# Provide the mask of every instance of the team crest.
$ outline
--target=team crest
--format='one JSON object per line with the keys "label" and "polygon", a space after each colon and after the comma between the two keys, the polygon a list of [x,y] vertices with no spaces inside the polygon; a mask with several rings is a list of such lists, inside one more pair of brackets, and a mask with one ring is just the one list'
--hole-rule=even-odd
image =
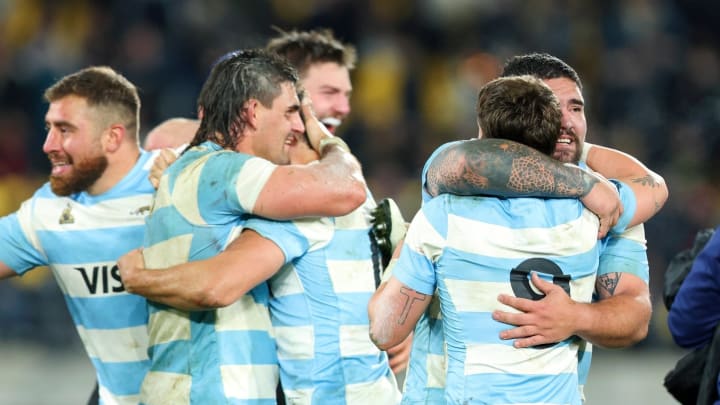
{"label": "team crest", "polygon": [[135,210],[130,212],[131,215],[136,215],[145,216],[151,211],[151,207],[150,205],[147,205],[140,207]]}
{"label": "team crest", "polygon": [[71,204],[69,202],[64,210],[63,210],[61,215],[59,219],[59,224],[72,224],[76,221],[75,220],[71,212],[72,208]]}

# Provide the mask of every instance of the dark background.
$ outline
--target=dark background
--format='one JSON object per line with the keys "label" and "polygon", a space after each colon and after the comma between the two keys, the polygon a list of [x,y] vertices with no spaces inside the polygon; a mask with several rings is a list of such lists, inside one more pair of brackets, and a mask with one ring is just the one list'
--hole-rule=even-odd
{"label": "dark background", "polygon": [[[519,53],[542,51],[558,56],[574,66],[583,80],[589,130],[587,141],[618,148],[639,158],[668,181],[671,196],[662,211],[646,225],[655,315],[649,337],[636,348],[671,347],[661,300],[662,274],[671,255],[690,244],[697,228],[720,224],[720,173],[715,167],[720,146],[720,57],[718,45],[720,8],[711,1],[633,0],[623,1],[417,0],[288,0],[203,1],[177,0],[70,1],[0,0],[0,214],[12,212],[48,176],[49,164],[41,149],[45,135],[43,119],[47,106],[42,99],[44,89],[62,76],[90,65],[111,65],[140,87],[143,105],[141,134],[169,116],[194,116],[196,95],[213,60],[224,52],[241,47],[263,46],[276,26],[285,29],[332,28],[338,37],[357,46],[360,61],[354,73],[353,113],[340,131],[364,166],[365,175],[376,198],[394,197],[409,221],[420,205],[419,172],[428,154],[445,141],[477,136],[474,112],[477,87],[494,78],[505,59]],[[48,272],[38,271],[23,278],[0,284],[0,342],[27,342],[56,348],[79,344],[57,287]]]}

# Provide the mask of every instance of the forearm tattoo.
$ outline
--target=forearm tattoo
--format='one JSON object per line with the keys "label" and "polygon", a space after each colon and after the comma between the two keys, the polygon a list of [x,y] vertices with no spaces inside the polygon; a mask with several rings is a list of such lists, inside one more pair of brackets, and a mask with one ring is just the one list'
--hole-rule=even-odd
{"label": "forearm tattoo", "polygon": [[[661,186],[652,175],[645,175],[647,176],[637,178],[630,180],[634,183],[642,186],[646,186],[650,188],[656,188]],[[662,204],[661,204],[655,199],[654,204],[655,212],[657,212],[662,208]]]}
{"label": "forearm tattoo", "polygon": [[398,324],[401,325],[405,324],[406,321],[412,307],[416,302],[423,302],[429,298],[428,296],[406,287],[401,287],[400,293],[405,296],[405,300],[402,311],[398,320]]}
{"label": "forearm tattoo", "polygon": [[583,196],[589,192],[596,180],[577,167],[567,166],[527,146],[501,139],[477,139],[463,142],[448,148],[436,156],[428,169],[426,186],[431,195],[446,193],[461,195],[487,195],[505,197],[521,197],[574,198]]}
{"label": "forearm tattoo", "polygon": [[597,283],[598,293],[600,297],[608,297],[613,296],[616,289],[620,281],[622,273],[618,272],[613,272],[598,276]]}

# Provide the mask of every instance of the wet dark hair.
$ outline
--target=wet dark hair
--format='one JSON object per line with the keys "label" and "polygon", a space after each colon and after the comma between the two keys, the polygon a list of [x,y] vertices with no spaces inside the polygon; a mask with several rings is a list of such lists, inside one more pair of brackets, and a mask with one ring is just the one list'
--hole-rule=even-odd
{"label": "wet dark hair", "polygon": [[303,75],[310,66],[316,63],[333,62],[352,70],[355,66],[357,57],[355,48],[351,45],[343,43],[334,37],[333,32],[328,29],[301,31],[294,30],[286,32],[276,28],[280,34],[268,42],[266,49],[287,59]]}
{"label": "wet dark hair", "polygon": [[251,49],[230,52],[217,61],[201,90],[197,101],[198,109],[202,111],[202,117],[198,131],[189,146],[198,145],[207,140],[215,142],[224,148],[235,148],[246,122],[243,112],[246,103],[253,99],[257,100],[264,106],[269,108],[281,92],[283,83],[290,83],[294,85],[298,82],[297,72],[288,62],[276,55],[261,49]]}
{"label": "wet dark hair", "polygon": [[526,75],[534,76],[542,80],[561,78],[566,78],[572,80],[577,84],[578,88],[582,90],[582,83],[576,71],[569,65],[557,57],[544,53],[530,53],[532,54],[521,55],[512,57],[506,61],[501,74],[502,77]]}
{"label": "wet dark hair", "polygon": [[481,88],[478,95],[477,108],[478,123],[483,133],[483,138],[494,138],[507,139],[527,145],[549,156],[554,151],[557,140],[560,134],[562,116],[558,101],[551,89],[539,79],[533,76],[525,75],[499,78],[488,83]]}

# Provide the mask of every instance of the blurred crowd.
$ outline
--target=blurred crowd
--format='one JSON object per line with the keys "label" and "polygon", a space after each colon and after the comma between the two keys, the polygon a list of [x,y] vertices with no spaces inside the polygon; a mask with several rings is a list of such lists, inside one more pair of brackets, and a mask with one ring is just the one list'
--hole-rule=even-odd
{"label": "blurred crowd", "polygon": [[[110,65],[140,87],[142,102],[142,134],[166,118],[195,115],[195,98],[214,58],[232,49],[263,46],[276,29],[330,28],[344,41],[356,45],[360,61],[354,72],[353,112],[339,132],[363,164],[368,183],[376,198],[394,197],[409,221],[420,205],[419,172],[431,152],[445,141],[474,137],[477,133],[474,107],[478,87],[496,77],[504,60],[515,54],[544,51],[564,59],[577,70],[583,81],[589,130],[588,141],[617,148],[635,156],[667,180],[671,196],[662,211],[645,225],[656,314],[647,344],[668,343],[661,300],[662,274],[673,253],[690,245],[696,229],[720,225],[720,170],[714,169],[720,149],[720,9],[707,0],[611,0],[600,2],[561,0],[240,0],[120,0],[0,0],[0,215],[12,212],[46,179],[50,164],[41,150],[45,135],[43,118],[48,105],[42,101],[42,91],[59,77],[89,65]],[[73,340],[75,334],[53,278],[47,273],[0,284],[0,339],[31,339],[54,346]]]}

